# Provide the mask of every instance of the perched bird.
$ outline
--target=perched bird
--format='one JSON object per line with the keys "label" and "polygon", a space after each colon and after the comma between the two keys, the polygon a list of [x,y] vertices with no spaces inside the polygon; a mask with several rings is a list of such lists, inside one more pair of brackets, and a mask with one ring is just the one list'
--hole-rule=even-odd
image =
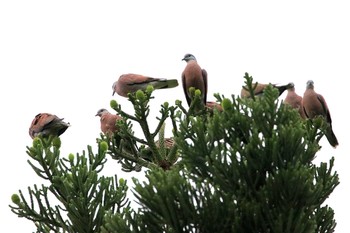
{"label": "perched bird", "polygon": [[199,66],[196,59],[194,55],[190,54],[186,54],[182,60],[186,61],[188,63],[182,73],[182,82],[183,88],[188,105],[190,106],[191,102],[192,102],[189,90],[190,87],[194,87],[195,89],[199,89],[201,92],[202,99],[204,104],[205,105],[207,101],[207,91],[208,87],[207,78],[207,71]]}
{"label": "perched bird", "polygon": [[324,98],[321,94],[316,93],[314,90],[314,83],[312,80],[308,80],[310,81],[307,81],[306,89],[303,96],[303,101],[302,101],[304,112],[307,118],[312,119],[318,116],[323,116],[328,125],[325,135],[330,144],[334,147],[338,146],[338,141],[332,129],[332,122],[330,112],[328,108],[327,104]]}
{"label": "perched bird", "polygon": [[32,121],[32,122],[29,128],[29,134],[32,139],[38,136],[49,137],[50,135],[55,136],[59,136],[65,132],[70,125],[69,123],[63,122],[64,118],[60,118],[55,115],[48,113],[40,113],[35,116],[35,117]]}
{"label": "perched bird", "polygon": [[[256,88],[255,86],[254,92],[255,96],[259,96],[263,94],[264,90],[269,84],[265,84],[257,83]],[[291,83],[289,83],[285,85],[270,84],[275,88],[277,88],[279,92],[279,96],[287,89],[292,85],[294,85]],[[246,86],[243,86],[241,90],[241,96],[242,98],[246,97],[250,97],[250,95],[249,91],[248,91]],[[253,84],[253,89],[255,85],[256,84]]]}
{"label": "perched bird", "polygon": [[117,120],[121,120],[123,118],[120,116],[115,114],[111,114],[107,109],[102,108],[101,110],[100,108],[95,116],[99,116],[101,125],[100,126],[102,132],[106,135],[112,136],[117,130],[116,122]]}
{"label": "perched bird", "polygon": [[113,95],[116,93],[121,96],[126,97],[128,93],[133,93],[137,91],[138,90],[146,90],[147,86],[151,85],[156,89],[172,88],[178,86],[178,80],[176,79],[168,79],[154,78],[137,74],[128,73],[130,74],[125,74],[121,75],[117,81],[113,83],[112,87],[113,91]]}
{"label": "perched bird", "polygon": [[286,97],[285,98],[284,103],[289,104],[292,108],[297,109],[301,117],[304,119],[306,118],[303,107],[302,106],[302,97],[295,92],[295,87],[294,83],[291,83],[291,84],[287,89],[288,92]]}

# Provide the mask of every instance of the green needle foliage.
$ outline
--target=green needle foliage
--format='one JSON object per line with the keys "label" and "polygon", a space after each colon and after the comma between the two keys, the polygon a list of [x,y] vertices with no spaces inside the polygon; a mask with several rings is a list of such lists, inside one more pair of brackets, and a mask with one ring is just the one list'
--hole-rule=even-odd
{"label": "green needle foliage", "polygon": [[[103,141],[109,144],[109,149],[107,153],[114,159],[120,162],[124,171],[141,171],[142,166],[143,167],[151,169],[160,167],[166,170],[170,169],[176,162],[178,158],[177,149],[176,145],[172,146],[169,150],[164,150],[165,146],[164,135],[164,129],[165,121],[170,118],[174,131],[178,130],[175,116],[177,107],[171,106],[166,102],[161,105],[160,117],[157,117],[158,122],[154,131],[151,132],[148,119],[150,111],[149,103],[152,98],[153,87],[149,86],[144,93],[141,89],[135,93],[129,93],[129,101],[134,105],[134,116],[122,110],[122,107],[115,101],[111,101],[111,107],[121,116],[127,120],[117,122],[118,130],[112,139],[102,135],[98,142]],[[142,128],[143,138],[135,136],[132,128],[135,123],[139,125]]]}
{"label": "green needle foliage", "polygon": [[[58,138],[50,139],[35,138],[27,153],[30,157],[29,163],[38,176],[48,181],[48,186],[28,188],[29,200],[20,192],[12,196],[11,210],[20,217],[24,217],[34,222],[38,232],[97,232],[178,233],[182,232],[201,233],[224,232],[291,233],[329,233],[335,231],[336,223],[333,210],[324,203],[339,183],[338,173],[333,170],[334,157],[327,163],[313,164],[314,159],[321,148],[319,142],[324,135],[326,128],[325,119],[303,120],[297,111],[278,100],[278,91],[269,85],[261,96],[243,99],[233,95],[229,98],[215,94],[223,110],[209,109],[201,103],[199,90],[190,90],[193,100],[188,110],[177,100],[174,107],[165,102],[162,106],[155,129],[151,132],[148,118],[153,88],[149,87],[145,92],[141,91],[129,95],[129,99],[134,107],[134,114],[125,113],[116,101],[111,101],[111,107],[124,119],[117,122],[118,130],[112,137],[103,135],[97,141],[99,146],[98,153],[94,155],[88,145],[88,154],[59,158],[60,142]],[[116,182],[116,177],[105,177],[99,175],[106,161],[106,154],[121,164],[123,170],[128,172],[145,170],[145,181],[133,180],[135,187],[133,191],[138,207],[132,208],[126,194],[128,188],[123,178]],[[165,122],[168,118],[172,122],[173,138],[164,138]],[[252,94],[256,86],[247,72],[244,77],[248,91]],[[137,124],[141,127],[143,135],[134,135],[133,124]],[[52,205],[51,197],[55,198],[58,204]]]}
{"label": "green needle foliage", "polygon": [[88,153],[82,152],[84,154],[75,156],[71,153],[68,158],[60,158],[60,139],[50,137],[49,139],[43,138],[34,138],[32,147],[27,147],[27,154],[32,158],[28,162],[38,176],[49,181],[49,185],[34,185],[34,187],[28,187],[29,201],[20,189],[19,195],[14,194],[12,198],[15,205],[10,205],[11,210],[20,217],[24,217],[32,221],[37,228],[37,232],[71,232],[77,233],[98,232],[102,224],[106,211],[113,213],[122,213],[123,207],[128,207],[129,202],[126,196],[127,188],[126,183],[122,178],[118,183],[116,177],[105,177],[99,175],[106,161],[106,157],[107,144],[103,143],[99,146],[99,150],[97,154],[93,154],[91,147],[88,147]]}
{"label": "green needle foliage", "polygon": [[[339,183],[337,172],[333,171],[334,157],[328,163],[312,164],[317,152],[322,148],[317,144],[324,135],[323,118],[312,121],[303,121],[296,111],[278,101],[278,92],[270,85],[261,97],[243,99],[234,96],[230,99],[216,95],[224,110],[220,112],[215,109],[213,114],[201,114],[194,116],[186,113],[178,115],[179,127],[175,137],[181,158],[178,166],[169,171],[154,169],[147,172],[147,182],[135,181],[135,195],[140,205],[137,221],[138,228],[133,228],[133,232],[277,232],[289,233],[334,232],[336,224],[333,210],[323,203]],[[245,78],[249,88],[255,88],[251,77],[247,73]]]}

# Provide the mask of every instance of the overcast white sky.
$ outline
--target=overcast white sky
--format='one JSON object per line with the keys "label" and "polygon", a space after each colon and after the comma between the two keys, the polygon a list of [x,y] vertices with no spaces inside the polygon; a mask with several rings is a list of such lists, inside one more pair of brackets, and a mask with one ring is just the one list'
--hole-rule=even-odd
{"label": "overcast white sky", "polygon": [[[156,1],[152,0],[134,1],[65,1],[0,1],[0,72],[1,130],[2,186],[0,194],[0,225],[4,232],[31,232],[35,229],[31,221],[17,218],[9,209],[10,197],[20,189],[25,192],[28,186],[42,182],[33,172],[27,162],[26,146],[32,142],[28,134],[28,128],[34,116],[40,112],[49,112],[65,118],[72,125],[62,136],[61,156],[66,156],[70,153],[81,153],[89,145],[96,146],[95,142],[100,133],[99,120],[95,115],[99,108],[108,108],[111,99],[117,99],[127,111],[132,112],[131,104],[124,98],[117,96],[112,97],[112,84],[122,73],[135,73],[158,77],[180,79],[185,62],[181,60],[186,52],[195,55],[200,65],[208,71],[208,100],[214,100],[213,94],[218,92],[227,96],[240,93],[245,71],[253,76],[255,81],[278,83],[294,82],[298,93],[303,94],[307,80],[312,79],[315,83],[315,90],[325,97],[332,115],[334,131],[341,145],[334,150],[324,138],[321,142],[323,147],[316,158],[315,164],[335,157],[335,168],[339,174],[341,183],[326,202],[334,209],[338,225],[335,232],[350,232],[349,210],[350,180],[350,164],[347,111],[348,101],[343,98],[346,94],[349,75],[350,38],[349,29],[350,16],[348,5],[339,1],[295,1],[288,3],[280,1],[243,1],[239,3],[231,1]],[[176,99],[185,100],[181,86],[165,91],[154,92],[155,98],[152,102],[152,116],[158,115],[159,107],[165,100],[173,105]],[[122,174],[116,161],[110,160],[104,173],[117,175],[126,178],[136,174]]]}

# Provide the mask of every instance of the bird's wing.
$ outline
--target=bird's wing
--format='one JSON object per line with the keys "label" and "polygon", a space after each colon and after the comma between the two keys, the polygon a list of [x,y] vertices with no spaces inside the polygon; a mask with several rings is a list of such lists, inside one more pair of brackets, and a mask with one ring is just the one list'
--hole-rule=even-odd
{"label": "bird's wing", "polygon": [[208,102],[207,101],[207,96],[208,86],[207,75],[207,71],[204,69],[202,69],[202,75],[204,83],[205,90],[204,91],[204,103]]}
{"label": "bird's wing", "polygon": [[128,80],[127,85],[133,85],[146,84],[152,82],[161,80],[158,78],[154,78],[141,75],[138,75],[132,74],[128,76]]}
{"label": "bird's wing", "polygon": [[186,100],[188,104],[189,106],[191,102],[191,100],[188,94],[188,88],[186,84],[186,78],[184,73],[182,73],[182,81],[183,89],[185,94]]}
{"label": "bird's wing", "polygon": [[323,96],[319,94],[317,94],[317,98],[319,101],[322,107],[323,113],[324,117],[325,116],[328,123],[332,123],[332,122],[329,110],[326,102]]}

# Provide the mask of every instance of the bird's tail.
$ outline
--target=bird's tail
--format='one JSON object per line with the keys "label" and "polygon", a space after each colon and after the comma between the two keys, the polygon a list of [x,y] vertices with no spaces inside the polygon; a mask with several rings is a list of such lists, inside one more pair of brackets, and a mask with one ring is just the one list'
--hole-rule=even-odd
{"label": "bird's tail", "polygon": [[56,127],[55,125],[57,132],[58,136],[60,136],[62,134],[71,126],[69,122],[64,122],[62,117],[61,121],[57,122]]}
{"label": "bird's tail", "polygon": [[283,92],[288,89],[295,86],[294,85],[293,83],[288,83],[288,84],[280,86],[275,86],[275,89],[276,87],[279,91],[279,95],[282,95]]}
{"label": "bird's tail", "polygon": [[165,80],[161,80],[158,84],[159,85],[155,85],[155,87],[156,89],[171,88],[175,87],[179,85],[178,82],[178,80],[176,79],[163,79]]}
{"label": "bird's tail", "polygon": [[331,146],[335,148],[338,146],[338,141],[333,131],[331,126],[329,126],[326,131],[325,135]]}

